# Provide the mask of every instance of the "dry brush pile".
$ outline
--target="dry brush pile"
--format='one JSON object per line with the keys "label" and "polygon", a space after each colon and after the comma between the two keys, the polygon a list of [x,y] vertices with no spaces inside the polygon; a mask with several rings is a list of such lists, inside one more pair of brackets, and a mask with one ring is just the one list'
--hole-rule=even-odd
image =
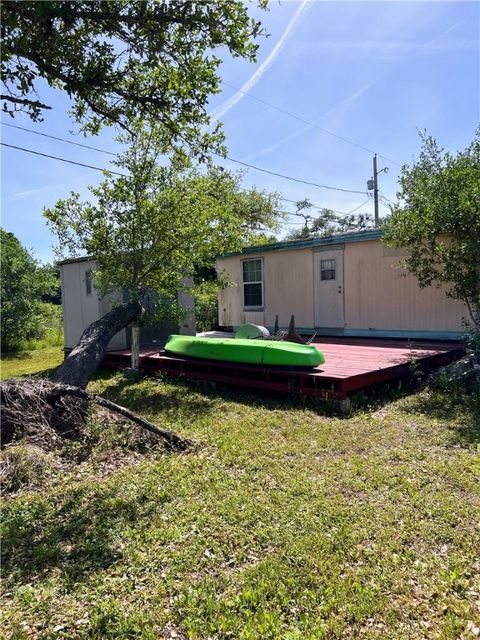
{"label": "dry brush pile", "polygon": [[86,390],[88,382],[101,362],[110,339],[140,312],[137,303],[127,303],[117,307],[101,319],[91,324],[84,332],[79,343],[54,374],[51,380],[32,377],[7,379],[0,383],[1,433],[2,448],[10,450],[2,453],[2,460],[12,472],[12,445],[27,445],[35,452],[35,460],[39,460],[40,451],[46,455],[64,448],[65,443],[84,440],[99,408],[108,416],[108,421],[123,425],[134,424],[156,441],[175,451],[186,451],[192,447],[193,442],[171,431],[162,429],[126,408]]}

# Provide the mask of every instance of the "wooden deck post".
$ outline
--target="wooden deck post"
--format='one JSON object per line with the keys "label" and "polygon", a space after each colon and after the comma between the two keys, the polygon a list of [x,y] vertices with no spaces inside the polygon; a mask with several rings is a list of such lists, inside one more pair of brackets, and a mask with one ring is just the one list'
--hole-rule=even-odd
{"label": "wooden deck post", "polygon": [[140,328],[137,322],[132,323],[132,345],[131,362],[131,366],[132,370],[137,371],[139,370],[139,359],[140,337]]}

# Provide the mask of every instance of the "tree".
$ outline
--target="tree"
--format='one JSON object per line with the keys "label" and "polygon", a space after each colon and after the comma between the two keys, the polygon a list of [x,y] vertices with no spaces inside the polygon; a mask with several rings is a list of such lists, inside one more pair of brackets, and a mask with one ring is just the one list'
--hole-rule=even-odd
{"label": "tree", "polygon": [[61,305],[61,288],[60,269],[56,264],[46,263],[39,266],[39,270],[42,277],[48,285],[47,289],[42,293],[41,298],[42,301],[53,305]]}
{"label": "tree", "polygon": [[28,250],[24,248],[13,234],[0,228],[1,250],[1,317],[1,342],[3,351],[14,351],[19,349],[25,341],[35,338],[41,337],[43,326],[43,317],[42,300],[52,294],[54,290],[54,283],[49,274],[37,262]]}
{"label": "tree", "polygon": [[340,215],[329,209],[325,208],[319,210],[317,217],[309,213],[313,206],[307,198],[296,203],[296,216],[303,218],[304,222],[303,227],[288,234],[287,239],[295,240],[324,237],[343,232],[364,230],[365,229],[374,227],[374,221],[370,214],[344,214]]}
{"label": "tree", "polygon": [[[97,263],[94,280],[101,294],[123,291],[129,311],[124,323],[137,322],[147,311],[150,317],[181,314],[174,302],[178,289],[189,290],[189,284],[185,278],[194,274],[196,269],[212,266],[218,253],[239,249],[261,225],[273,226],[276,219],[276,196],[255,191],[241,192],[239,185],[241,176],[232,174],[220,168],[210,168],[206,173],[187,166],[159,165],[163,141],[153,131],[140,130],[122,137],[124,143],[128,137],[132,145],[114,162],[128,177],[109,176],[99,186],[90,188],[96,202],[82,202],[76,193],[66,200],[62,200],[44,213],[54,233],[58,236],[62,253],[72,256],[80,254],[91,256]],[[89,367],[97,368],[100,351],[92,343],[94,357],[89,359],[89,365],[82,365],[82,382]],[[63,375],[75,358],[67,358],[58,375]],[[120,331],[122,319],[117,309],[115,329]],[[78,384],[72,377],[68,383]]]}
{"label": "tree", "polygon": [[[84,388],[102,358],[110,338],[129,322],[136,321],[143,311],[147,290],[156,293],[156,302],[178,285],[178,276],[188,274],[192,261],[207,262],[206,253],[238,246],[235,240],[245,236],[248,225],[263,215],[255,209],[263,197],[255,193],[248,198],[236,191],[238,178],[213,169],[208,177],[193,169],[188,173],[155,166],[157,156],[171,152],[177,164],[191,154],[204,161],[212,151],[223,152],[220,124],[209,132],[210,119],[206,109],[210,95],[219,92],[218,68],[221,62],[214,50],[227,49],[232,56],[255,61],[257,46],[253,41],[263,33],[260,23],[250,18],[242,0],[135,0],[14,2],[6,0],[2,3],[2,48],[3,110],[13,117],[17,111],[24,111],[37,122],[49,106],[38,96],[39,80],[64,91],[73,100],[72,115],[84,132],[97,133],[102,126],[115,124],[135,136],[137,121],[149,122],[156,150],[152,155],[139,145],[118,162],[133,162],[130,177],[116,182],[108,179],[93,192],[97,202],[82,204],[77,195],[51,209],[51,223],[71,247],[92,254],[98,261],[97,283],[102,291],[126,285],[129,299],[86,329],[78,345],[55,374],[55,390],[46,392],[45,380],[36,384],[0,385],[2,413],[11,408],[10,417],[1,424],[13,433],[26,424],[25,416],[48,414],[48,423],[54,430],[64,429],[70,397],[84,397],[68,384]],[[72,215],[71,223],[61,215]],[[267,0],[257,2],[264,9]],[[143,253],[150,261],[140,259]]]}
{"label": "tree", "polygon": [[[232,56],[254,61],[258,45],[253,41],[264,33],[259,22],[249,17],[246,4],[238,0],[208,0],[196,2],[190,0],[6,1],[2,1],[2,77],[6,92],[1,96],[4,111],[13,116],[16,111],[24,111],[34,121],[41,121],[44,110],[52,108],[39,97],[39,79],[43,79],[49,86],[65,91],[73,102],[72,115],[85,131],[95,133],[104,125],[116,124],[129,130],[132,120],[144,119],[158,124],[166,147],[186,142],[194,152],[201,155],[221,141],[220,129],[208,134],[203,126],[210,124],[206,108],[210,95],[219,92],[220,79],[217,73],[221,60],[213,51],[226,47]],[[260,0],[259,5],[265,8],[267,0]]]}
{"label": "tree", "polygon": [[386,223],[384,240],[389,246],[406,248],[405,267],[417,277],[420,287],[447,285],[447,296],[465,302],[474,329],[480,333],[480,129],[478,129],[474,141],[464,150],[455,155],[445,152],[432,137],[422,134],[422,150],[418,161],[411,166],[404,166],[400,178],[399,204],[391,207],[391,213]]}

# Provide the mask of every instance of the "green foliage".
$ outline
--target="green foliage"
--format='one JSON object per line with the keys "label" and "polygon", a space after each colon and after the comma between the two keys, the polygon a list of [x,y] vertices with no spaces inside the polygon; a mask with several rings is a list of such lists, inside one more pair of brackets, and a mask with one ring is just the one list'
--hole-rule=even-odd
{"label": "green foliage", "polygon": [[[86,132],[97,133],[101,126],[115,123],[129,130],[131,121],[141,118],[157,123],[166,147],[186,142],[195,153],[203,155],[212,147],[217,149],[222,137],[218,126],[212,133],[205,132],[210,120],[207,110],[209,96],[220,91],[219,67],[222,59],[214,52],[219,49],[228,50],[232,56],[255,62],[258,45],[253,42],[264,33],[259,22],[249,17],[247,5],[239,0],[220,0],[201,2],[187,2],[183,0],[47,1],[6,1],[2,2],[2,76],[6,91],[2,96],[3,110],[13,116],[16,111],[25,111],[33,121],[41,120],[43,110],[51,108],[37,97],[42,79],[52,87],[64,90],[73,101],[72,114]],[[266,0],[261,0],[258,5],[265,8]]]}
{"label": "green foliage", "polygon": [[417,277],[420,287],[443,284],[447,286],[447,295],[466,303],[474,329],[480,331],[480,128],[473,142],[463,151],[454,156],[440,148],[433,138],[422,135],[423,145],[419,160],[411,167],[405,166],[400,177],[399,204],[392,206],[385,230],[384,241],[391,246],[406,248],[405,267]]}
{"label": "green foliage", "polygon": [[336,233],[343,233],[351,231],[358,231],[374,227],[374,219],[368,214],[350,214],[340,215],[333,211],[325,208],[318,211],[317,217],[309,213],[313,205],[307,198],[296,203],[297,210],[295,215],[304,219],[304,226],[300,229],[291,232],[286,239],[293,240],[324,237],[332,235]]}
{"label": "green foliage", "polygon": [[204,331],[215,330],[218,326],[218,296],[220,290],[229,286],[229,282],[224,273],[217,273],[216,267],[204,267],[195,269],[194,282],[191,292],[194,298],[195,304],[195,318],[197,331]]}
{"label": "green foliage", "polygon": [[63,346],[63,311],[61,305],[40,300],[37,305],[36,316],[38,325],[34,337],[24,342],[20,345],[22,350],[39,349],[51,346]]}
{"label": "green foliage", "polygon": [[164,166],[158,164],[162,151],[162,140],[152,131],[139,130],[128,137],[132,145],[115,162],[129,177],[108,176],[99,186],[89,189],[95,198],[94,202],[82,202],[76,193],[66,200],[61,200],[51,209],[44,211],[50,226],[59,239],[60,250],[63,255],[87,254],[96,260],[95,283],[102,294],[123,290],[129,300],[137,300],[144,304],[148,295],[150,313],[154,315],[162,302],[174,300],[179,288],[190,289],[186,277],[203,267],[212,267],[218,253],[239,249],[260,226],[276,224],[276,196],[255,191],[245,192],[240,190],[240,175],[234,175],[220,168],[210,168],[207,174],[181,164]]}
{"label": "green foliage", "polygon": [[58,266],[54,264],[46,263],[38,267],[40,277],[44,280],[47,285],[46,290],[42,293],[41,298],[43,302],[55,305],[61,305],[61,287],[60,270]]}
{"label": "green foliage", "polygon": [[192,291],[195,303],[195,318],[197,331],[207,331],[215,329],[218,324],[218,294],[222,284],[216,280],[205,280],[196,284]]}
{"label": "green foliage", "polygon": [[[279,242],[279,238],[272,233],[265,232],[260,230],[250,234],[248,238],[245,242],[245,246],[259,246],[273,244]],[[279,216],[279,221],[281,218]]]}
{"label": "green foliage", "polygon": [[28,250],[24,248],[13,234],[0,229],[1,247],[1,309],[2,313],[1,330],[2,350],[7,351],[15,351],[28,345],[28,341],[42,339],[50,335],[50,340],[54,339],[52,333],[61,335],[61,308],[41,300],[54,294],[56,283],[48,270],[40,266]]}
{"label": "green foliage", "polygon": [[465,330],[465,342],[468,348],[472,350],[475,358],[478,364],[480,365],[480,332],[471,326],[467,326]]}

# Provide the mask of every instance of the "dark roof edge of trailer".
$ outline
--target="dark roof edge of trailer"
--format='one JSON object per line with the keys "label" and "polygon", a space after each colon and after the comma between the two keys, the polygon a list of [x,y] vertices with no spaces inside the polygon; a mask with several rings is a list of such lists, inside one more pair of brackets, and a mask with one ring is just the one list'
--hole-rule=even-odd
{"label": "dark roof edge of trailer", "polygon": [[262,253],[268,251],[283,250],[300,249],[324,245],[344,244],[350,242],[356,242],[380,239],[383,235],[383,231],[379,229],[371,229],[371,230],[352,232],[324,237],[301,240],[284,241],[266,245],[260,245],[242,248],[242,251],[224,253],[218,257],[230,257],[253,253]]}
{"label": "dark roof edge of trailer", "polygon": [[67,264],[74,263],[92,261],[94,260],[94,258],[90,256],[82,256],[84,257],[70,258],[55,262],[59,266]]}

